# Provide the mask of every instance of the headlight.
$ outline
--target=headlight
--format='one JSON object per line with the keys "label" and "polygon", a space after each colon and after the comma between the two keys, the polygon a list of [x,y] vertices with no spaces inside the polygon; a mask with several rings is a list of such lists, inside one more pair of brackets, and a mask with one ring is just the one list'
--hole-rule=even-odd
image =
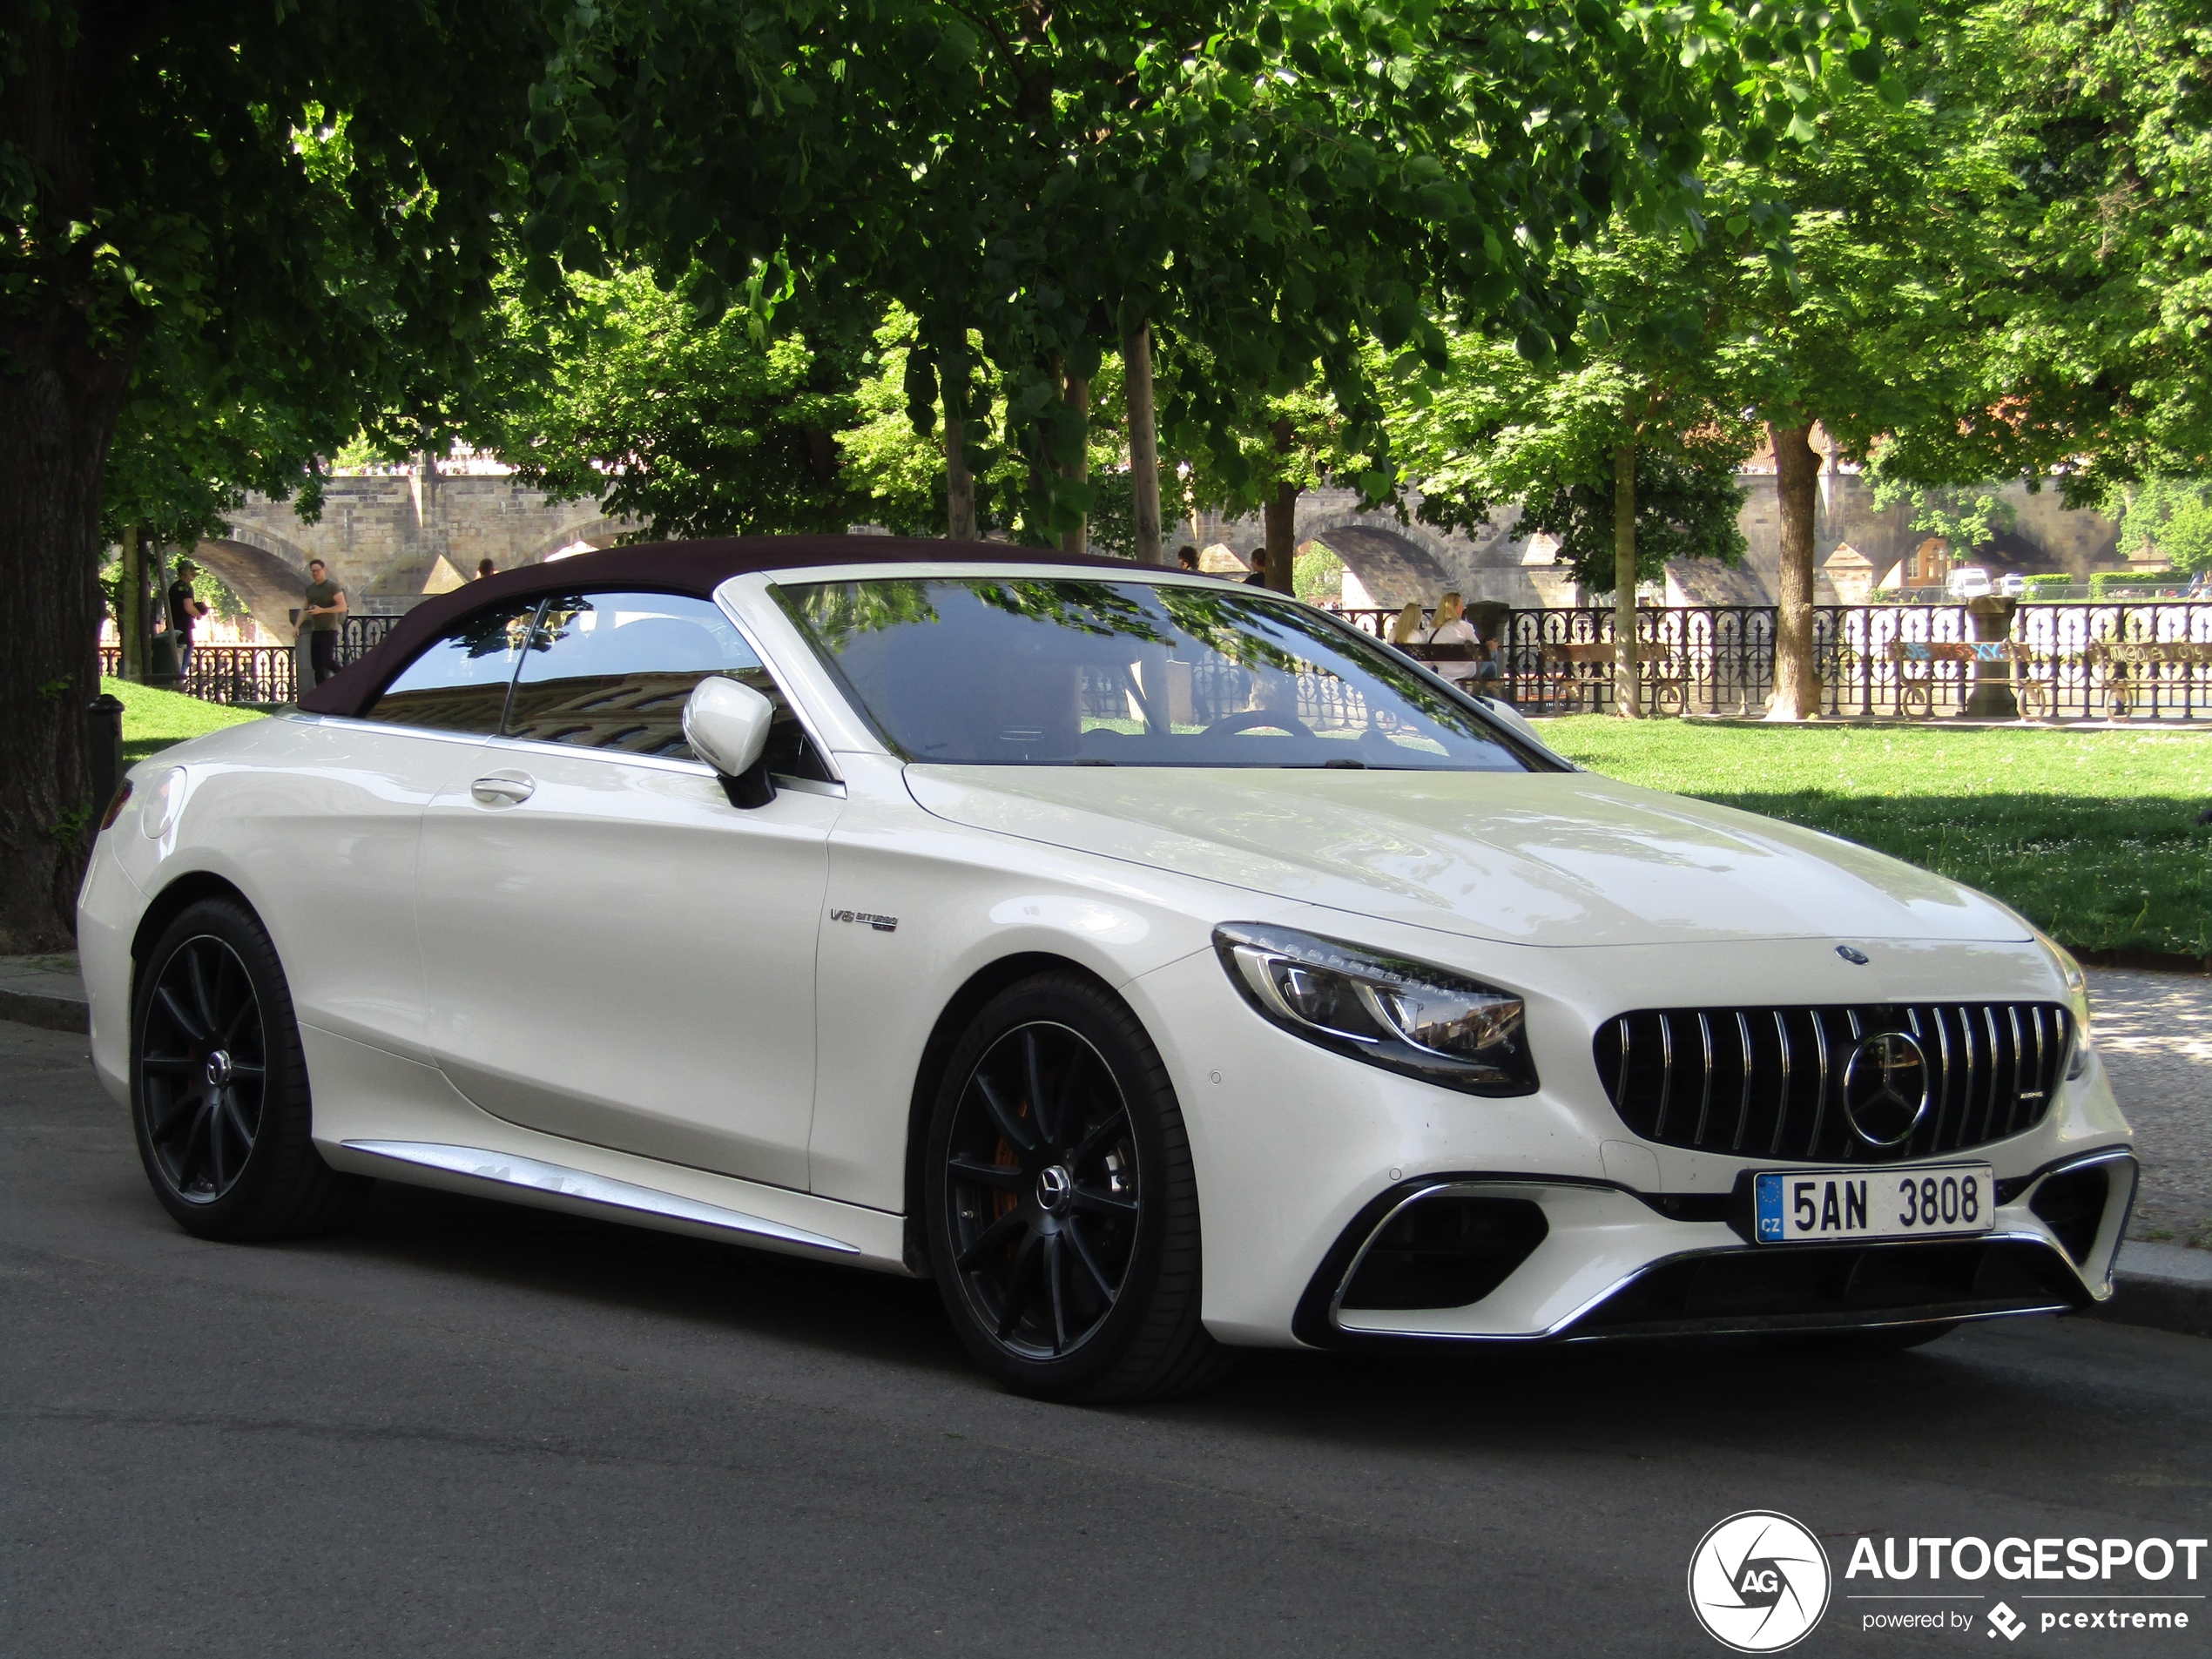
{"label": "headlight", "polygon": [[145,802],[140,810],[140,828],[147,839],[160,840],[173,822],[183,795],[186,774],[183,768],[173,768],[161,773],[153,780]]}
{"label": "headlight", "polygon": [[2091,1044],[2091,1014],[2085,972],[2078,960],[2041,930],[2032,928],[2033,935],[2054,960],[2063,978],[2076,1026],[2076,1038],[2069,1057],[2066,1076],[2068,1081],[2078,1079],[2087,1070]]}
{"label": "headlight", "polygon": [[1282,927],[1237,922],[1215,928],[1213,941],[1231,979],[1262,1017],[1325,1048],[1375,1065],[1470,1093],[1501,1097],[1533,1093],[1539,1085],[1526,1035],[1522,999],[1451,971]]}

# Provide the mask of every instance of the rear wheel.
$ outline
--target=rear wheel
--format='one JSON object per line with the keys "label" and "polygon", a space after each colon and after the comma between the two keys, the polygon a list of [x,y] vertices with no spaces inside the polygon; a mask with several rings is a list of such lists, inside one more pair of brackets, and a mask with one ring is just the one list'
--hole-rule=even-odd
{"label": "rear wheel", "polygon": [[1196,1184],[1179,1109],[1161,1062],[1135,1015],[1099,986],[1074,974],[1053,974],[1018,983],[987,1006],[954,1049],[940,1089],[927,1150],[927,1219],[934,1274],[954,1325],[976,1360],[1008,1387],[1035,1396],[1104,1402],[1184,1393],[1213,1380],[1226,1361],[1199,1321],[1200,1246]]}
{"label": "rear wheel", "polygon": [[132,1116],[141,1157],[158,1199],[186,1230],[204,1238],[241,1239],[297,1236],[323,1230],[368,1183],[331,1170],[313,1148],[307,1076],[287,983],[273,947],[252,914],[233,900],[207,900],[190,906],[172,921],[145,960],[134,985],[131,1076]]}

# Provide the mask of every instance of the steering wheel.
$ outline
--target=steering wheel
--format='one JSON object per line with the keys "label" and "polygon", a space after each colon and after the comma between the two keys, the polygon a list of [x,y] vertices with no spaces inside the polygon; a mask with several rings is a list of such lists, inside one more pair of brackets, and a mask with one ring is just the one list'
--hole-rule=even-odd
{"label": "steering wheel", "polygon": [[1296,717],[1259,710],[1251,710],[1227,716],[1206,726],[1200,735],[1208,738],[1219,735],[1230,735],[1255,729],[1272,728],[1310,738],[1316,736],[1312,728]]}

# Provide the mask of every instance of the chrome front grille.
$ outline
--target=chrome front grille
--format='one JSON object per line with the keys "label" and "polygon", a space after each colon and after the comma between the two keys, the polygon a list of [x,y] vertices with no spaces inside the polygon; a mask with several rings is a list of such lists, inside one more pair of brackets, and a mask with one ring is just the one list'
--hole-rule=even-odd
{"label": "chrome front grille", "polygon": [[[1631,1131],[1649,1141],[1695,1150],[1804,1162],[1888,1162],[1949,1152],[2004,1138],[2040,1123],[2055,1095],[2072,1037],[2069,1012],[2057,1004],[2020,1002],[1643,1010],[1623,1015],[1601,1026],[1593,1046],[1598,1071],[1617,1114]],[[1844,1100],[1844,1072],[1864,1040],[1889,1030],[1910,1034],[1925,1057],[1927,1109],[1911,1135],[1894,1146],[1877,1146],[1854,1130]]]}

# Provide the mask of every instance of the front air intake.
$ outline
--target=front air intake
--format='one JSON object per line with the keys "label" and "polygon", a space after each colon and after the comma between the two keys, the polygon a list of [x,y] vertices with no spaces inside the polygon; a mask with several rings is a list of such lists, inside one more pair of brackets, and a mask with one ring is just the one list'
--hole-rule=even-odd
{"label": "front air intake", "polygon": [[2086,1263],[2097,1238],[2109,1190],[2107,1169],[2101,1163],[2052,1175],[2040,1184],[2029,1203],[2029,1209],[2047,1225],[2077,1265]]}
{"label": "front air intake", "polygon": [[1477,1302],[1501,1285],[1540,1244],[1548,1231],[1541,1206],[1527,1199],[1436,1194],[1413,1199],[1394,1212],[1368,1243],[1340,1300],[1342,1310],[1388,1311],[1459,1307]]}

